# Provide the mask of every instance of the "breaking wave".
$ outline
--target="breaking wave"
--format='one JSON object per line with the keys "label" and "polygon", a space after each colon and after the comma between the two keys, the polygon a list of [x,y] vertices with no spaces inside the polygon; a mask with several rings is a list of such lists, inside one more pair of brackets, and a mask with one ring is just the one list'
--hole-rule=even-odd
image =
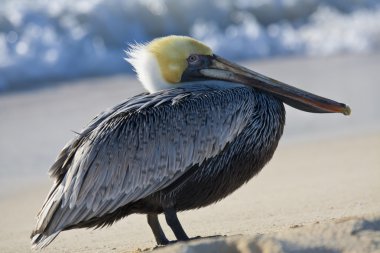
{"label": "breaking wave", "polygon": [[4,90],[20,87],[32,86],[36,83],[54,80],[62,80],[86,76],[105,75],[130,71],[130,67],[123,59],[123,50],[132,42],[144,42],[156,37],[172,34],[190,35],[208,44],[218,54],[231,59],[253,59],[277,56],[298,55],[328,55],[340,53],[364,53],[380,50],[380,5],[378,0],[235,0],[216,0],[210,1],[196,0],[188,1],[166,0],[65,0],[48,1],[44,0],[3,0],[0,12],[0,89]]}

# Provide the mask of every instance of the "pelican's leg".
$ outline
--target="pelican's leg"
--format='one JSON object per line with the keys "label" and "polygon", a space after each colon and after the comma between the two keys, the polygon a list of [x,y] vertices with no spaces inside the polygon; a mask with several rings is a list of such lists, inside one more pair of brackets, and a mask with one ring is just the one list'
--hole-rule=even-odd
{"label": "pelican's leg", "polygon": [[177,217],[176,211],[172,208],[167,208],[169,209],[165,209],[164,212],[166,220],[167,223],[174,233],[178,241],[179,240],[183,241],[185,240],[189,240],[189,238],[186,234],[179,221]]}
{"label": "pelican's leg", "polygon": [[166,245],[170,242],[169,241],[166,237],[160,225],[157,214],[147,214],[147,220],[149,225],[153,232],[155,238],[158,245]]}

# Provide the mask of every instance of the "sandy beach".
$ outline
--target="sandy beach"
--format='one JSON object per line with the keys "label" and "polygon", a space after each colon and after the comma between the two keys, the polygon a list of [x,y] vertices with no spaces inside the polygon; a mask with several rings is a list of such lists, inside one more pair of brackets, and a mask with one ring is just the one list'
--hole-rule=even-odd
{"label": "sandy beach", "polygon": [[[157,250],[159,252],[220,252],[224,249],[232,249],[224,252],[311,252],[369,252],[380,251],[380,99],[379,72],[380,54],[368,55],[357,55],[312,59],[280,59],[257,62],[242,62],[249,68],[298,87],[349,104],[353,111],[352,116],[310,114],[287,107],[287,122],[283,138],[272,160],[259,175],[230,196],[216,204],[199,210],[180,213],[179,218],[190,236],[227,235],[221,238],[194,241],[183,244],[176,244]],[[46,173],[59,151],[69,139],[99,112],[133,95],[143,91],[134,77],[128,76],[104,77],[63,83],[54,87],[0,94],[0,252],[31,252],[29,236],[35,224],[35,217],[52,183]],[[44,252],[134,252],[155,246],[154,238],[143,215],[131,215],[111,227],[100,230],[77,230],[62,232]],[[165,232],[174,239],[168,227],[164,225]]]}

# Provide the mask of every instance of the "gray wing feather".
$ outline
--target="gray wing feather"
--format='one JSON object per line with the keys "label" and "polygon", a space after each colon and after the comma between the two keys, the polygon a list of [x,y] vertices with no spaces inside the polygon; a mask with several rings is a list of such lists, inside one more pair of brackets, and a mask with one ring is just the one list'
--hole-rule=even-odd
{"label": "gray wing feather", "polygon": [[143,198],[169,185],[186,172],[190,167],[216,155],[243,130],[247,122],[243,98],[248,97],[249,90],[239,87],[234,90],[230,88],[200,87],[179,88],[152,94],[143,94],[117,106],[95,118],[82,133],[65,147],[49,173],[58,180],[55,189],[49,195],[40,213],[36,231],[49,235],[61,230],[68,226],[113,212],[120,207]]}

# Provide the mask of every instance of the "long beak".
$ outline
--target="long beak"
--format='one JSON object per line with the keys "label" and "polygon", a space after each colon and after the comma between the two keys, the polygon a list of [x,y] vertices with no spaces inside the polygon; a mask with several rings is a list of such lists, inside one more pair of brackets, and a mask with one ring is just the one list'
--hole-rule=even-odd
{"label": "long beak", "polygon": [[349,106],[308,92],[270,78],[219,57],[217,55],[212,56],[211,63],[205,68],[199,70],[200,74],[208,78],[217,79],[244,84],[273,95],[281,100],[285,103],[293,107],[304,111],[318,113],[341,113],[345,115],[350,115],[351,111]]}

